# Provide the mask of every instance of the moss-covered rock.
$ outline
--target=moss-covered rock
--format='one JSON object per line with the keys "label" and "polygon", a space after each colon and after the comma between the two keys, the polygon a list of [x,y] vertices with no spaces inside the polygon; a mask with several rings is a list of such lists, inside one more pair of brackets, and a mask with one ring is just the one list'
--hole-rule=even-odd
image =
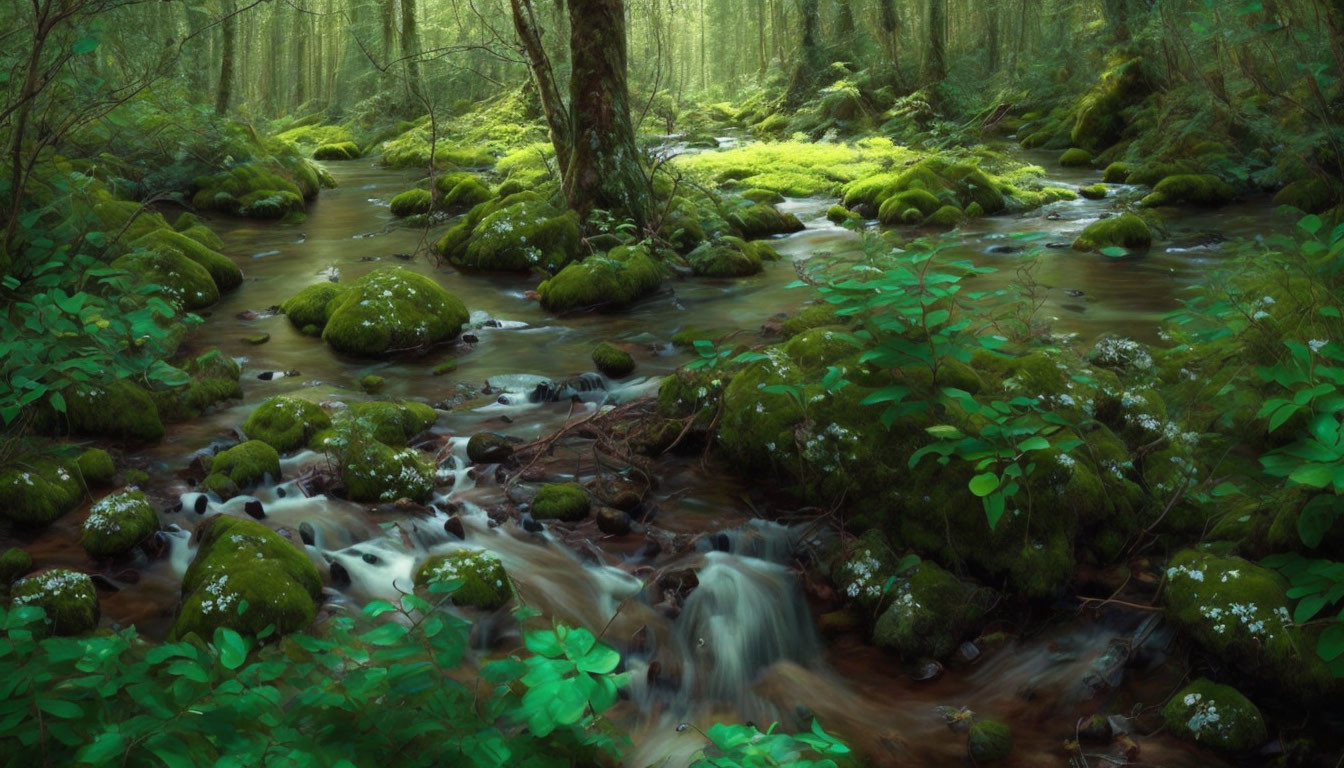
{"label": "moss-covered rock", "polygon": [[82,453],[76,460],[76,464],[85,483],[89,485],[107,485],[111,483],[116,473],[115,465],[111,456],[103,449],[93,448]]}
{"label": "moss-covered rock", "polygon": [[390,212],[397,217],[404,217],[431,212],[433,205],[432,195],[429,190],[416,188],[405,191],[394,196],[390,202]]}
{"label": "moss-covered rock", "polygon": [[746,190],[741,193],[741,197],[754,203],[758,203],[768,205],[773,205],[784,202],[786,198],[776,190],[757,188],[752,188]]}
{"label": "moss-covered rock", "polygon": [[[203,522],[196,531],[198,542],[197,552],[183,579],[181,607],[172,634],[179,639],[193,633],[203,639],[212,638],[216,628],[225,627],[253,636],[272,625],[281,634],[302,630],[312,623],[321,595],[322,581],[318,571],[307,555],[284,537],[255,521],[217,514]],[[245,611],[239,612],[242,602],[248,603]]]}
{"label": "moss-covered rock", "polygon": [[1110,184],[1121,184],[1128,183],[1129,177],[1134,169],[1132,164],[1124,162],[1113,162],[1107,166],[1103,173],[1103,182]]}
{"label": "moss-covered rock", "polygon": [[1168,176],[1157,183],[1152,192],[1141,200],[1141,204],[1146,207],[1183,205],[1202,206],[1218,206],[1231,202],[1235,195],[1233,188],[1216,176],[1205,174],[1182,174]]}
{"label": "moss-covered rock", "polygon": [[461,247],[450,247],[442,240],[440,245],[449,248],[444,254],[453,265],[463,269],[525,272],[538,268],[554,273],[568,264],[579,254],[579,222],[576,212],[561,210],[542,200],[524,200],[506,205],[501,201],[501,207],[489,213],[470,229],[470,234]]}
{"label": "moss-covered rock", "polygon": [[513,595],[512,585],[500,559],[492,553],[485,550],[473,550],[461,549],[443,554],[431,556],[418,567],[415,574],[415,582],[418,587],[441,581],[462,581],[461,586],[451,594],[450,599],[455,604],[486,610],[494,610],[504,605]]}
{"label": "moss-covered rock", "polygon": [[86,574],[64,569],[49,569],[18,580],[10,588],[11,601],[16,605],[30,605],[42,608],[46,612],[45,627],[52,635],[67,636],[85,634],[96,628],[101,616],[99,600],[91,578]]}
{"label": "moss-covered rock", "polygon": [[1092,153],[1085,149],[1077,148],[1071,148],[1062,153],[1059,159],[1060,165],[1064,167],[1086,167],[1091,165],[1093,161]]}
{"label": "moss-covered rock", "polygon": [[1079,190],[1079,194],[1086,199],[1091,200],[1098,200],[1105,199],[1108,195],[1108,190],[1105,184],[1100,183],[1082,187]]}
{"label": "moss-covered rock", "polygon": [[1094,152],[1107,148],[1120,139],[1126,125],[1125,110],[1148,93],[1148,84],[1142,59],[1130,57],[1118,60],[1103,74],[1100,81],[1079,103],[1069,136],[1073,145]]}
{"label": "moss-covered rock", "polygon": [[278,452],[288,452],[304,447],[321,431],[331,427],[332,422],[325,410],[319,405],[295,396],[276,396],[262,402],[249,416],[242,426],[243,433],[251,440],[259,440],[269,445]]}
{"label": "moss-covered rock", "polygon": [[1334,206],[1339,198],[1339,192],[1323,179],[1313,177],[1292,182],[1279,191],[1274,198],[1274,204],[1280,206],[1290,206],[1309,214],[1320,214]]}
{"label": "moss-covered rock", "polygon": [[603,254],[597,254],[566,267],[553,277],[541,283],[537,290],[541,305],[549,311],[560,313],[591,308],[623,308],[656,291],[661,283],[663,270],[644,247],[619,246]]}
{"label": "moss-covered rock", "polygon": [[969,730],[967,745],[969,757],[974,764],[993,763],[1007,759],[1012,750],[1013,740],[1010,726],[995,720],[980,720],[972,724]]}
{"label": "moss-covered rock", "polygon": [[112,268],[126,271],[147,284],[158,286],[160,294],[166,299],[176,303],[187,310],[196,310],[215,304],[219,299],[219,290],[209,271],[176,249],[162,250],[137,250],[120,257],[111,263]]}
{"label": "moss-covered rock", "polygon": [[723,212],[723,217],[738,236],[748,240],[764,238],[779,234],[793,233],[804,229],[804,224],[793,214],[780,212],[772,206],[762,203],[751,203],[732,207]]}
{"label": "moss-covered rock", "polygon": [[82,529],[81,545],[89,555],[96,557],[108,557],[126,554],[142,541],[159,530],[159,520],[143,491],[124,491],[106,496],[93,505]]}
{"label": "moss-covered rock", "polygon": [[389,402],[385,401],[352,404],[338,416],[338,421],[353,420],[380,442],[393,447],[405,446],[414,437],[427,430],[437,422],[438,414],[434,408],[426,404],[412,401]]}
{"label": "moss-covered rock", "polygon": [[210,407],[227,400],[241,398],[242,394],[240,383],[241,367],[235,360],[216,349],[211,349],[179,365],[188,378],[186,383],[169,389],[152,392],[151,397],[162,420],[169,421],[184,421],[198,417]]}
{"label": "moss-covered rock", "polygon": [[215,175],[196,179],[192,203],[196,209],[217,211],[260,219],[278,219],[292,212],[303,212],[304,200],[317,192],[319,181],[316,171],[303,160],[299,160],[302,166],[296,165],[286,171],[259,161],[239,165]]}
{"label": "moss-covered rock", "polygon": [[19,578],[32,570],[33,566],[32,557],[25,550],[15,547],[11,547],[0,554],[0,594],[7,594],[12,583]]}
{"label": "moss-covered rock", "polygon": [[440,205],[444,208],[469,208],[493,199],[495,196],[480,178],[472,174],[448,174],[436,178],[436,185],[440,191]]}
{"label": "moss-covered rock", "polygon": [[[938,210],[943,206],[943,200],[926,189],[916,188],[893,194],[882,203],[878,211],[878,219],[886,225],[918,223]],[[919,215],[907,217],[906,212],[912,210],[917,211]]]}
{"label": "moss-covered rock", "polygon": [[64,421],[57,420],[59,425],[74,433],[121,439],[153,442],[164,436],[164,426],[154,399],[148,391],[128,381],[117,380],[100,385],[80,385],[64,392],[67,407]]}
{"label": "moss-covered rock", "polygon": [[1075,240],[1072,246],[1077,251],[1098,251],[1110,247],[1120,247],[1139,252],[1146,251],[1151,247],[1153,238],[1152,231],[1142,217],[1135,214],[1127,213],[1102,219],[1088,226]]}
{"label": "moss-covered rock", "polygon": [[925,560],[912,571],[898,578],[889,593],[888,604],[874,626],[873,641],[881,647],[891,650],[910,660],[925,658],[943,659],[954,651],[971,625],[981,617],[983,610],[972,599],[972,589],[933,563]]}
{"label": "moss-covered rock", "polygon": [[827,211],[826,215],[828,220],[837,225],[843,225],[852,222],[860,222],[864,219],[860,214],[845,207],[837,204],[830,207]]}
{"label": "moss-covered rock", "polygon": [[1259,709],[1237,690],[1229,686],[1216,684],[1206,679],[1199,679],[1177,693],[1163,710],[1164,719],[1172,733],[1206,746],[1242,754],[1248,753],[1268,741],[1268,732]]}
{"label": "moss-covered rock", "polygon": [[83,496],[84,490],[76,470],[59,460],[38,458],[0,468],[0,515],[13,522],[31,525],[47,525],[75,507]]}
{"label": "moss-covered rock", "polygon": [[472,435],[468,442],[467,448],[468,458],[475,464],[490,464],[503,462],[513,455],[513,445],[505,436],[494,433],[483,432]]}
{"label": "moss-covered rock", "polygon": [[268,477],[272,480],[278,480],[281,476],[279,456],[275,448],[260,440],[250,440],[219,453],[214,458],[211,465],[211,474],[227,477],[240,489],[249,488],[265,481]]}
{"label": "moss-covered rock", "polygon": [[241,285],[243,278],[242,271],[231,259],[184,234],[167,229],[158,229],[143,236],[131,244],[133,248],[162,252],[175,252],[198,264],[208,272],[220,293],[231,291]]}
{"label": "moss-covered rock", "polygon": [[584,487],[576,483],[554,483],[543,486],[538,492],[532,504],[532,515],[538,519],[551,519],[572,522],[588,517],[591,507],[590,497]]}
{"label": "moss-covered rock", "polygon": [[966,219],[966,215],[961,209],[954,205],[946,205],[941,207],[925,219],[924,224],[928,226],[948,228],[956,226]]}
{"label": "moss-covered rock", "polygon": [[313,152],[313,158],[322,161],[340,161],[357,159],[361,154],[359,146],[354,141],[344,141],[340,142],[319,145]]}
{"label": "moss-covered rock", "polygon": [[[416,450],[387,444],[374,437],[374,419],[342,418],[333,429],[319,434],[313,441],[313,449],[328,453],[340,474],[347,498],[360,502],[389,502],[407,498],[418,503],[427,502],[433,490],[433,467],[423,460]],[[388,423],[382,428],[385,435],[404,433],[404,425]]]}
{"label": "moss-covered rock", "polygon": [[383,267],[366,274],[329,302],[326,308],[327,320],[321,337],[338,351],[358,355],[372,355],[427,346],[455,337],[470,317],[463,303],[430,278],[401,267]]}
{"label": "moss-covered rock", "polygon": [[1295,695],[1313,697],[1338,689],[1338,682],[1314,651],[1319,630],[1299,629],[1292,621],[1286,583],[1277,573],[1237,557],[1225,557],[1188,549],[1173,556],[1167,571],[1167,587],[1163,595],[1169,618],[1217,659],[1244,669]]}
{"label": "moss-covered rock", "polygon": [[686,258],[696,276],[721,278],[743,277],[758,274],[763,270],[765,261],[776,261],[780,256],[764,241],[748,242],[736,237],[726,236],[712,241],[706,241],[688,254]]}
{"label": "moss-covered rock", "polygon": [[281,304],[281,311],[285,313],[292,325],[301,331],[307,333],[309,329],[316,329],[318,335],[325,328],[329,315],[329,308],[333,300],[345,293],[345,287],[329,282],[323,282],[308,286]]}
{"label": "moss-covered rock", "polygon": [[592,353],[592,360],[597,369],[605,375],[612,378],[623,378],[629,375],[635,368],[635,361],[629,353],[617,346],[608,342],[601,342]]}
{"label": "moss-covered rock", "polygon": [[831,568],[831,578],[846,598],[856,603],[869,615],[876,615],[879,608],[890,601],[890,596],[886,589],[888,579],[895,576],[899,561],[879,530],[874,528],[867,531],[855,541],[842,548],[835,558]]}

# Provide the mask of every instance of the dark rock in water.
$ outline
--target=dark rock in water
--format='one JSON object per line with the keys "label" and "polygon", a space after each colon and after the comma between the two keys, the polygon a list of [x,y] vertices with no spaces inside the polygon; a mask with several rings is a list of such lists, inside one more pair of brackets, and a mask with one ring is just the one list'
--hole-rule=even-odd
{"label": "dark rock in water", "polygon": [[1068,250],[1072,249],[1072,242],[1067,242],[1063,243],[1059,242],[1051,242],[1046,245],[1047,248],[1052,249],[1057,249]]}
{"label": "dark rock in water", "polygon": [[1024,248],[1022,246],[1000,245],[995,245],[987,249],[987,252],[991,254],[1009,254],[1021,252]]}
{"label": "dark rock in water", "polygon": [[1084,314],[1087,310],[1086,306],[1076,304],[1067,304],[1061,306],[1061,309],[1079,314]]}
{"label": "dark rock in water", "polygon": [[299,527],[300,537],[303,544],[310,546],[315,546],[315,530],[311,524],[307,522],[302,522]]}
{"label": "dark rock in water", "polygon": [[333,586],[340,588],[348,587],[352,582],[349,573],[345,567],[336,561],[330,564],[330,573]]}
{"label": "dark rock in water", "polygon": [[165,511],[171,514],[176,513],[180,513],[184,509],[183,504],[180,500],[174,504]]}
{"label": "dark rock in water", "polygon": [[507,437],[494,433],[483,433],[474,434],[469,440],[467,450],[468,456],[473,463],[480,464],[490,464],[503,462],[513,455],[513,447]]}
{"label": "dark rock in water", "polygon": [[257,376],[258,379],[264,381],[270,381],[276,377],[276,372],[271,371],[267,371],[259,374]]}
{"label": "dark rock in water", "polygon": [[479,343],[479,338],[474,334],[467,333],[461,335],[461,341],[465,343],[471,344],[475,344]]}
{"label": "dark rock in water", "polygon": [[167,553],[170,548],[168,535],[163,531],[157,531],[154,535],[148,538],[140,544],[141,548],[151,560],[158,559]]}
{"label": "dark rock in water", "polygon": [[361,555],[363,562],[373,565],[377,565],[382,562],[378,556],[371,553],[365,553]]}
{"label": "dark rock in water", "polygon": [[[103,574],[92,574],[90,578],[95,588],[100,591],[105,592],[120,592],[120,587],[107,576]],[[135,579],[138,581],[138,577]]]}
{"label": "dark rock in water", "polygon": [[251,345],[259,345],[267,343],[270,339],[270,334],[266,333],[260,333],[243,338],[245,342]]}
{"label": "dark rock in water", "polygon": [[526,531],[534,533],[539,533],[544,530],[544,526],[536,520],[528,513],[523,513],[519,519],[519,525]]}
{"label": "dark rock in water", "polygon": [[275,489],[275,493],[278,498],[285,498],[287,495],[287,491],[282,487],[278,487]]}
{"label": "dark rock in water", "polygon": [[1113,731],[1109,720],[1099,715],[1095,715],[1086,722],[1078,731],[1079,741],[1097,744],[1109,744],[1113,737]]}
{"label": "dark rock in water", "polygon": [[606,477],[599,480],[594,489],[598,498],[607,505],[623,511],[629,512],[639,506],[642,500],[640,485],[636,483],[619,476],[614,478]]}
{"label": "dark rock in water", "polygon": [[537,384],[528,396],[528,401],[532,403],[560,402],[564,400],[577,399],[586,393],[607,391],[606,382],[601,375],[591,372],[559,382],[545,381]]}
{"label": "dark rock in water", "polygon": [[975,764],[996,762],[1007,758],[1012,751],[1013,741],[1010,727],[1001,722],[992,720],[983,720],[972,724],[968,734],[968,752],[971,759]]}
{"label": "dark rock in water", "polygon": [[1066,289],[1065,292],[1068,296],[1075,298],[1081,297],[1085,295],[1084,291],[1076,289]]}
{"label": "dark rock in water", "polygon": [[966,664],[974,663],[980,659],[982,653],[979,647],[973,642],[964,642],[958,647],[957,656],[958,660]]}
{"label": "dark rock in water", "polygon": [[666,572],[658,579],[658,586],[664,590],[674,592],[683,597],[699,585],[698,576],[695,570],[691,568],[682,568]]}
{"label": "dark rock in water", "polygon": [[291,370],[287,371],[269,371],[263,372],[257,375],[257,379],[264,381],[269,381],[280,378],[289,377],[296,377],[300,375],[299,370]]}
{"label": "dark rock in water", "polygon": [[460,540],[465,540],[465,529],[462,521],[458,516],[454,516],[447,519],[444,524],[444,528],[446,532]]}
{"label": "dark rock in water", "polygon": [[631,520],[628,514],[621,510],[610,507],[600,507],[595,515],[598,528],[603,533],[615,536],[625,536],[631,531]]}
{"label": "dark rock in water", "polygon": [[945,671],[943,665],[935,660],[926,660],[918,665],[911,674],[912,679],[918,682],[926,682],[935,680],[942,676]]}
{"label": "dark rock in water", "polygon": [[487,526],[492,529],[497,528],[501,525],[500,521],[493,519],[487,519]]}
{"label": "dark rock in water", "polygon": [[199,494],[196,499],[193,506],[196,514],[204,514],[208,507],[208,498],[203,494]]}
{"label": "dark rock in water", "polygon": [[244,505],[244,511],[253,518],[259,520],[264,519],[266,516],[262,502],[258,500],[253,499],[248,501]]}
{"label": "dark rock in water", "polygon": [[656,539],[647,539],[638,551],[632,556],[632,560],[639,562],[652,562],[662,551],[662,547]]}
{"label": "dark rock in water", "polygon": [[732,543],[731,538],[725,533],[719,532],[709,536],[709,542],[712,550],[722,552],[730,552],[732,548]]}

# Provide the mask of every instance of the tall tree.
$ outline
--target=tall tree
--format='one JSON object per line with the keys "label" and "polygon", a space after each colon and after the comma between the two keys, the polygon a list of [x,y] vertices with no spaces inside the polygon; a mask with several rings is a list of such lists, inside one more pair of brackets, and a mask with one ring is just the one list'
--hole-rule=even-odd
{"label": "tall tree", "polygon": [[945,79],[947,70],[946,53],[947,20],[946,11],[946,0],[928,0],[927,5],[928,44],[926,51],[923,76],[926,81],[936,83]]}
{"label": "tall tree", "polygon": [[904,86],[900,66],[900,39],[902,32],[901,20],[895,0],[879,0],[879,20],[887,45],[887,53],[897,86]]}
{"label": "tall tree", "polygon": [[228,111],[232,94],[234,74],[234,60],[236,47],[237,25],[236,10],[232,1],[224,3],[223,9],[225,14],[222,23],[222,50],[219,77],[216,90],[215,111],[216,115],[223,115]]}
{"label": "tall tree", "polygon": [[819,76],[823,64],[818,31],[819,25],[819,0],[802,0],[800,6],[800,39],[798,59],[793,70],[785,101],[788,106],[795,107],[799,105],[807,98]]}
{"label": "tall tree", "polygon": [[418,101],[422,96],[420,73],[417,57],[420,53],[419,46],[415,0],[401,0],[401,49],[404,60],[408,89],[412,98]]}

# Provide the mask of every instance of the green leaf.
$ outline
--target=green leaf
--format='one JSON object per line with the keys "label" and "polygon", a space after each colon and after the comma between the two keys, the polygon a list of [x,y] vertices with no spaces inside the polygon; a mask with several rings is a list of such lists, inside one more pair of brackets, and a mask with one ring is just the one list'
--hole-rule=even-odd
{"label": "green leaf", "polygon": [[232,629],[222,627],[215,630],[214,642],[220,653],[220,662],[226,669],[235,670],[245,662],[248,652],[248,646],[240,634]]}
{"label": "green leaf", "polygon": [[968,486],[972,493],[978,497],[987,497],[1000,487],[1000,479],[997,474],[990,472],[977,475],[969,482]]}
{"label": "green leaf", "polygon": [[39,698],[37,704],[39,709],[55,717],[63,719],[83,718],[84,712],[76,703],[59,699],[49,699]]}
{"label": "green leaf", "polygon": [[1111,246],[1100,249],[1101,255],[1111,258],[1121,258],[1129,255],[1129,251],[1122,247]]}
{"label": "green leaf", "polygon": [[1311,548],[1318,547],[1344,511],[1344,500],[1332,494],[1320,494],[1312,498],[1303,508],[1299,514],[1297,524],[1299,535],[1304,544]]}
{"label": "green leaf", "polygon": [[1317,653],[1325,662],[1330,662],[1344,654],[1344,623],[1338,621],[1325,629],[1320,636],[1317,647]]}
{"label": "green leaf", "polygon": [[1016,447],[1017,451],[1022,452],[1035,451],[1044,450],[1050,448],[1050,443],[1046,438],[1038,436],[1034,436],[1021,441]]}

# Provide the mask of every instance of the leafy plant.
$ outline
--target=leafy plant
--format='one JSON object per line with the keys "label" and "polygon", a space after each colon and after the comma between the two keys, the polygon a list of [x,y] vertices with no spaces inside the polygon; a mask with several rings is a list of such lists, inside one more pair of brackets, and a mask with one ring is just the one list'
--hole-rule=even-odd
{"label": "leafy plant", "polygon": [[[1328,560],[1307,558],[1295,553],[1282,553],[1265,558],[1264,565],[1277,569],[1288,579],[1290,587],[1287,596],[1298,601],[1294,609],[1293,620],[1301,625],[1313,621],[1322,611],[1340,604],[1344,597],[1344,564]],[[1344,608],[1333,617],[1325,619],[1328,624],[1320,635],[1316,650],[1319,657],[1328,664],[1335,677],[1344,677]]]}
{"label": "leafy plant", "polygon": [[734,356],[732,349],[727,347],[719,348],[712,340],[694,340],[693,348],[698,358],[685,366],[688,370],[715,369],[726,364],[743,364],[768,358],[764,354],[748,350]]}
{"label": "leafy plant", "polygon": [[751,725],[715,724],[704,733],[712,744],[692,764],[693,768],[768,768],[776,766],[789,766],[793,768],[836,768],[837,764],[832,758],[849,754],[849,748],[833,736],[825,732],[817,721],[813,720],[810,732],[793,735],[774,732],[777,722],[763,732]]}

